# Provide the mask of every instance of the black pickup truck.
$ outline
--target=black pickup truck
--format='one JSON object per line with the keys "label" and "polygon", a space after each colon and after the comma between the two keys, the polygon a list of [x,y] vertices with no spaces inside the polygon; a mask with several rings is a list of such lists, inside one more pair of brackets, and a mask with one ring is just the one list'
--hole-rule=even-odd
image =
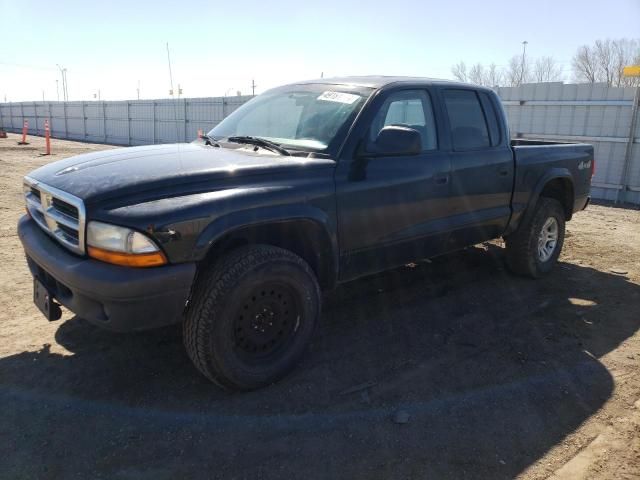
{"label": "black pickup truck", "polygon": [[588,204],[594,166],[593,147],[583,144],[555,144],[511,139],[500,102],[494,91],[477,86],[418,78],[394,77],[357,77],[303,82],[276,88],[254,98],[193,143],[126,148],[85,154],[49,164],[32,172],[23,180],[27,214],[19,221],[18,230],[34,280],[34,301],[50,321],[60,317],[60,304],[100,327],[128,332],[182,321],[185,348],[199,371],[222,387],[249,390],[277,381],[297,363],[319,322],[321,291],[356,278],[500,237],[506,239],[505,259],[512,272],[540,278],[554,266],[562,248],[566,221]]}

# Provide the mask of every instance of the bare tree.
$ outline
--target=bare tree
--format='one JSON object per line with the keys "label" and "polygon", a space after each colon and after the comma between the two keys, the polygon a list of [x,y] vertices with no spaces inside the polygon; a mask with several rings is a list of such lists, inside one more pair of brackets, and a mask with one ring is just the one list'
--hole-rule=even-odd
{"label": "bare tree", "polygon": [[485,85],[485,70],[483,64],[477,63],[471,67],[468,78],[470,82],[480,85]]}
{"label": "bare tree", "polygon": [[530,64],[528,59],[522,55],[514,55],[509,61],[505,73],[505,81],[508,86],[518,86],[524,83],[532,82]]}
{"label": "bare tree", "polygon": [[462,61],[452,67],[452,73],[457,80],[461,82],[468,82],[468,78],[466,64]]}
{"label": "bare tree", "polygon": [[[625,86],[640,85],[640,78],[636,77],[632,78],[623,76],[623,68],[628,65],[635,64],[640,64],[640,38],[635,39],[597,40],[592,46],[584,45],[579,47],[572,60],[573,81],[591,83],[602,82],[612,86]],[[469,70],[463,60],[451,68],[454,77],[461,82],[468,82],[490,87],[505,86],[518,86],[524,83],[563,81],[565,76],[561,65],[551,56],[539,57],[534,61],[527,56],[523,46],[522,54],[512,56],[505,68],[499,68],[494,62],[488,66],[476,62]]]}
{"label": "bare tree", "polygon": [[576,82],[594,83],[598,81],[599,71],[597,56],[594,49],[586,45],[582,45],[578,50],[572,61],[573,72]]}
{"label": "bare tree", "polygon": [[452,67],[452,73],[457,80],[466,83],[472,83],[484,86],[495,87],[503,85],[504,75],[501,69],[500,70],[494,62],[487,67],[480,63],[473,64],[467,72],[467,65],[462,61]]}
{"label": "bare tree", "polygon": [[594,47],[596,62],[597,60],[598,73],[599,81],[605,82],[608,85],[613,85],[614,81],[615,69],[614,48],[613,43],[610,39],[605,40],[597,40]]}
{"label": "bare tree", "polygon": [[502,85],[504,80],[504,75],[502,71],[497,67],[495,63],[491,63],[486,70],[485,75],[485,80],[484,85],[491,87],[497,87]]}
{"label": "bare tree", "polygon": [[579,48],[573,59],[572,65],[575,81],[590,83],[602,82],[612,86],[622,86],[638,84],[638,79],[623,77],[623,66],[640,63],[640,39],[624,39],[612,40],[597,40],[593,46],[584,45]]}
{"label": "bare tree", "polygon": [[520,57],[516,55],[516,56],[511,57],[505,71],[505,82],[507,86],[515,86],[519,85],[520,75]]}
{"label": "bare tree", "polygon": [[563,79],[562,69],[560,65],[556,63],[553,57],[549,56],[543,56],[536,59],[534,67],[533,75],[536,82],[549,82],[562,81]]}

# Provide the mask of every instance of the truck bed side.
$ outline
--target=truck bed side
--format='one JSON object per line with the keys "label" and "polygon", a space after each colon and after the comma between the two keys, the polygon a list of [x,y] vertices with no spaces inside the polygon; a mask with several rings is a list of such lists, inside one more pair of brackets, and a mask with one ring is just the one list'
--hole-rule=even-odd
{"label": "truck bed side", "polygon": [[516,168],[512,201],[513,214],[507,234],[516,229],[523,217],[531,212],[538,198],[543,191],[551,191],[553,196],[557,196],[565,208],[567,219],[570,219],[573,213],[583,209],[588,202],[594,157],[593,146],[585,144],[557,143],[515,140],[512,144]]}

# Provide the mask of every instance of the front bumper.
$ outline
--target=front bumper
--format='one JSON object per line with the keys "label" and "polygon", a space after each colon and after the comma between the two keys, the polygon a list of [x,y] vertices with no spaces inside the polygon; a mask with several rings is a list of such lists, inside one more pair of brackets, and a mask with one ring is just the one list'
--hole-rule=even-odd
{"label": "front bumper", "polygon": [[23,216],[18,223],[18,234],[24,248],[31,273],[44,284],[57,301],[80,317],[98,326],[115,331],[130,331],[147,329],[175,323],[180,321],[190,292],[196,269],[195,263],[185,263],[152,268],[132,268],[113,265],[70,253],[39,228],[35,222],[27,216]]}

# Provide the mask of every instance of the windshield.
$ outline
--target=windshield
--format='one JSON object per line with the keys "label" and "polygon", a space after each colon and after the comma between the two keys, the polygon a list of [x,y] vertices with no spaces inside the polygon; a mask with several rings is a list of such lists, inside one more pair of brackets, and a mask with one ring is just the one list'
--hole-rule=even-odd
{"label": "windshield", "polygon": [[349,125],[373,89],[365,88],[355,89],[349,86],[324,84],[298,85],[271,90],[253,99],[238,109],[208,133],[216,140],[222,140],[229,137],[244,136],[259,137],[293,149],[317,151],[324,151],[344,134],[343,127]]}

